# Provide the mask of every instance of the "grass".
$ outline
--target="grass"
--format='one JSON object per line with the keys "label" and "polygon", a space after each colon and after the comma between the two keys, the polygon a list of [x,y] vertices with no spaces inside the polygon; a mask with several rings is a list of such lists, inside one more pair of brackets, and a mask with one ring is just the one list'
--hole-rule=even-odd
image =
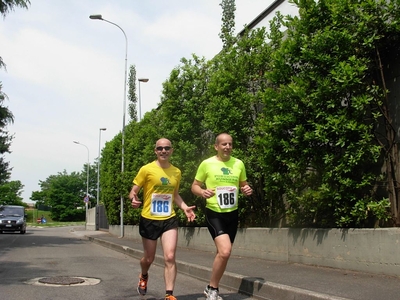
{"label": "grass", "polygon": [[[30,226],[37,226],[44,227],[53,226],[51,227],[58,226],[78,226],[85,225],[85,221],[77,222],[63,222],[53,221],[51,217],[50,211],[45,211],[34,209],[28,209],[26,210],[27,218],[27,225]],[[38,223],[37,220],[41,218],[42,215],[46,220],[46,223]]]}

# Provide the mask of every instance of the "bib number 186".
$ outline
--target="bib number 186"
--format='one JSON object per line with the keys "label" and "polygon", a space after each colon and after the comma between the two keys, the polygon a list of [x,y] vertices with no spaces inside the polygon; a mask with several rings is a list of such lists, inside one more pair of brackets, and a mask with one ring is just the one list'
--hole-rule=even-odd
{"label": "bib number 186", "polygon": [[170,216],[172,212],[172,194],[152,194],[152,198],[151,203],[150,212],[152,215],[163,216]]}
{"label": "bib number 186", "polygon": [[152,211],[156,213],[167,213],[169,210],[169,201],[165,201],[159,200],[157,201],[153,201],[152,204]]}
{"label": "bib number 186", "polygon": [[220,208],[224,209],[225,208],[232,208],[236,206],[237,206],[237,188],[233,186],[225,186],[221,187],[217,187],[216,190],[216,194]]}
{"label": "bib number 186", "polygon": [[235,202],[234,193],[223,193],[218,195],[219,201],[220,206],[229,205],[233,205]]}

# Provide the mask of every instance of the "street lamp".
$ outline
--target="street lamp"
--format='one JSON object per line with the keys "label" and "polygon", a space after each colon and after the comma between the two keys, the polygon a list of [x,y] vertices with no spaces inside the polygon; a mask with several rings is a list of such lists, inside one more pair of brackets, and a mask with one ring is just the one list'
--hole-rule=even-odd
{"label": "street lamp", "polygon": [[[121,175],[123,180],[124,170],[124,149],[125,129],[126,107],[126,97],[127,75],[127,58],[128,42],[127,37],[123,29],[118,25],[112,22],[102,18],[102,15],[98,14],[95,15],[90,15],[89,18],[95,20],[99,20],[104,21],[113,25],[117,27],[121,30],[124,35],[125,39],[125,70],[123,104],[123,114],[122,137],[122,142],[121,147],[122,145],[121,154],[122,152],[121,163]],[[121,234],[120,238],[124,236],[123,219],[124,204],[124,200],[122,191],[122,187],[121,189],[120,204],[120,220]]]}
{"label": "street lamp", "polygon": [[101,143],[101,131],[105,131],[107,129],[105,128],[100,128],[99,131],[99,151],[97,163],[97,206],[99,206],[99,200],[100,186],[99,181],[100,175],[100,171],[99,167],[100,167]]}
{"label": "street lamp", "polygon": [[79,145],[80,145],[84,146],[87,150],[88,159],[87,162],[87,180],[86,195],[84,200],[85,202],[85,221],[87,217],[88,202],[89,200],[89,149],[86,145],[81,143],[77,141],[72,141],[75,143]]}
{"label": "street lamp", "polygon": [[141,121],[141,96],[140,87],[140,83],[143,82],[145,83],[149,81],[149,79],[147,78],[140,78],[138,79],[139,95],[139,120],[137,121]]}

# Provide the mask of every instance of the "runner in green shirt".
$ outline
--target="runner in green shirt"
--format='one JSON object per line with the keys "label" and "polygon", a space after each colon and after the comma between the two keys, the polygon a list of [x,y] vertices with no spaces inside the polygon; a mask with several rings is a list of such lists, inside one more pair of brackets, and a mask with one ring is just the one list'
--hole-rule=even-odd
{"label": "runner in green shirt", "polygon": [[220,280],[224,273],[229,259],[236,234],[238,225],[238,197],[239,189],[246,197],[252,194],[252,188],[248,185],[245,167],[242,161],[231,156],[233,142],[231,136],[225,132],[217,136],[214,147],[218,154],[203,161],[198,168],[191,190],[196,195],[206,199],[206,218],[208,229],[216,245],[217,251],[213,264],[211,278],[209,284],[204,291],[208,300],[216,300],[220,299],[218,289]]}

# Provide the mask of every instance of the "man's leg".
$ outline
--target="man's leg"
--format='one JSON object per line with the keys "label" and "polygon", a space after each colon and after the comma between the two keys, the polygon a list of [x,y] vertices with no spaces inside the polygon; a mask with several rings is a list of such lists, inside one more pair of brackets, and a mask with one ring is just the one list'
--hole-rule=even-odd
{"label": "man's leg", "polygon": [[214,240],[215,244],[217,248],[217,252],[213,263],[212,272],[210,282],[210,286],[215,288],[219,288],[219,283],[225,271],[230,255],[231,255],[232,245],[228,234],[224,234],[217,236]]}
{"label": "man's leg", "polygon": [[164,257],[164,261],[165,265],[164,275],[166,290],[173,291],[175,283],[177,272],[175,256],[176,252],[178,233],[177,228],[174,228],[167,231],[162,234],[161,239]]}
{"label": "man's leg", "polygon": [[147,239],[142,237],[143,248],[144,250],[144,254],[140,261],[141,271],[141,273],[139,277],[139,281],[138,285],[137,290],[139,294],[144,295],[147,293],[148,271],[151,265],[154,260],[155,256],[157,241],[158,240],[153,240]]}
{"label": "man's leg", "polygon": [[144,254],[140,261],[140,263],[142,275],[147,275],[149,269],[154,260],[156,251],[157,241],[158,240],[152,240],[144,238],[142,238],[142,241]]}

